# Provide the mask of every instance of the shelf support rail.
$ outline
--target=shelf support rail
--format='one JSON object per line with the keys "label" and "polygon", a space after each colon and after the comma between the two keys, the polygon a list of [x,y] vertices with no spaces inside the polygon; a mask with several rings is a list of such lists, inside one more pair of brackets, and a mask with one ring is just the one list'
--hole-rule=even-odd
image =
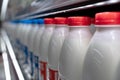
{"label": "shelf support rail", "polygon": [[9,39],[6,32],[5,32],[3,29],[1,33],[4,41],[7,49],[8,49],[8,52],[12,61],[13,65],[18,76],[19,80],[25,80],[24,76],[21,69],[16,57],[12,47]]}
{"label": "shelf support rail", "polygon": [[0,46],[2,54],[3,62],[5,73],[5,79],[7,80],[11,80],[10,68],[9,63],[8,56],[5,43],[4,42],[2,38],[0,36],[0,41],[1,45]]}

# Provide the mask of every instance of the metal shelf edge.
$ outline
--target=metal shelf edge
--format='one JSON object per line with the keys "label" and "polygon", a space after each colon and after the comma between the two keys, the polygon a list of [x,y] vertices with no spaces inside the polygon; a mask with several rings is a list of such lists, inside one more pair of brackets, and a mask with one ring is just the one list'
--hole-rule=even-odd
{"label": "metal shelf edge", "polygon": [[48,13],[41,14],[25,17],[27,16],[22,16],[14,18],[16,19],[23,19],[23,18],[27,19],[31,19],[40,17],[44,17],[58,14],[63,13],[71,12],[74,11],[83,10],[96,7],[107,5],[110,5],[115,4],[120,2],[119,0],[107,0],[109,1],[104,1],[96,3],[83,6],[72,8],[64,10],[57,11]]}

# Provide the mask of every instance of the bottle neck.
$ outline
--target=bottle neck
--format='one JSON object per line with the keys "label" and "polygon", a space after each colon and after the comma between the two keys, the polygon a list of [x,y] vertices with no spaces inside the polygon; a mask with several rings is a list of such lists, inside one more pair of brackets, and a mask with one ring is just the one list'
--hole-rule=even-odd
{"label": "bottle neck", "polygon": [[108,40],[109,42],[110,39],[114,39],[115,40],[119,39],[120,29],[120,27],[97,27],[96,30],[95,35],[100,37],[104,37],[103,38]]}
{"label": "bottle neck", "polygon": [[44,24],[39,24],[39,28],[44,27]]}
{"label": "bottle neck", "polygon": [[120,31],[120,25],[113,25],[115,26],[109,25],[110,26],[106,25],[108,26],[98,26],[96,27],[96,31],[102,32],[103,31]]}
{"label": "bottle neck", "polygon": [[65,28],[69,26],[68,25],[62,24],[58,25],[57,24],[55,28],[57,29],[61,28]]}
{"label": "bottle neck", "polygon": [[55,27],[55,24],[45,24],[46,29],[47,28],[51,28]]}
{"label": "bottle neck", "polygon": [[89,30],[89,26],[82,26],[84,27],[80,26],[82,27],[78,26],[70,26],[70,31],[81,30]]}

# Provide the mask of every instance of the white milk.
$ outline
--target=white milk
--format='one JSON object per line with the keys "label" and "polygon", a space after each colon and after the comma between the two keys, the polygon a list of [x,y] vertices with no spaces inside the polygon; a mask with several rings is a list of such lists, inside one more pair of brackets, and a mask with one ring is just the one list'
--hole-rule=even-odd
{"label": "white milk", "polygon": [[[16,42],[15,38],[15,34],[14,33],[16,28],[19,28],[17,27],[18,23],[15,21],[11,22],[6,22],[4,23],[4,27],[7,32],[8,36],[9,37],[13,47],[15,49],[14,45],[15,47],[15,40]],[[16,50],[15,51],[16,53]]]}
{"label": "white milk", "polygon": [[28,20],[24,20],[23,25],[20,27],[22,27],[21,31],[20,35],[21,34],[20,38],[21,48],[21,54],[23,54],[23,63],[21,64],[27,64],[29,63],[25,61],[27,61],[27,57],[25,57],[29,55],[26,55],[25,51],[25,47],[26,47],[24,43],[24,39],[26,36],[26,30],[29,26],[29,23],[31,26],[31,24]]}
{"label": "white milk", "polygon": [[16,49],[15,47],[16,52],[18,55],[18,57],[20,61],[21,64],[23,61],[22,47],[22,43],[21,39],[23,38],[23,33],[24,25],[23,27],[24,23],[22,22],[20,22],[15,30],[14,34],[15,32],[15,40],[16,44],[15,45]]}
{"label": "white milk", "polygon": [[19,55],[20,53],[22,58],[20,59],[22,59],[22,63],[20,63],[24,65],[25,63],[25,65],[28,64],[27,57],[28,57],[28,53],[25,52],[26,47],[25,42],[25,40],[24,40],[26,36],[26,32],[28,32],[25,30],[29,28],[29,25],[31,25],[31,21],[29,20],[24,20],[22,25],[21,28],[19,35],[20,34],[19,38],[20,40],[20,51]]}
{"label": "white milk", "polygon": [[[34,62],[34,55],[33,51],[34,43],[34,38],[36,33],[39,28],[37,21],[38,20],[31,20],[33,21],[31,30],[30,31],[28,37],[29,50],[30,56],[29,55],[30,59],[31,68],[32,72],[31,73],[32,79],[34,79],[34,72],[35,74],[34,69],[35,71]],[[36,78],[36,80],[37,80],[37,79]]]}
{"label": "white milk", "polygon": [[45,28],[44,22],[42,20],[41,22],[42,18],[39,23],[38,21],[38,23],[39,29],[37,31],[34,37],[34,44],[33,51],[36,56],[39,56],[39,50],[41,37],[43,32]]}
{"label": "white milk", "polygon": [[119,78],[120,72],[119,70],[120,66],[120,20],[119,22],[120,16],[120,12],[102,12],[104,13],[100,13],[96,14],[95,24],[96,24],[97,29],[91,41],[88,49],[87,54],[85,58],[84,69],[83,69],[84,71],[83,80],[120,80],[120,76]]}
{"label": "white milk", "polygon": [[[46,18],[45,21],[45,29],[41,37],[40,44],[39,52],[41,52],[39,54],[40,60],[41,74],[41,80],[48,80],[47,70],[48,56],[48,48],[51,37],[53,33],[53,31],[55,27],[54,22],[53,24],[53,19],[51,18]],[[49,22],[50,20],[50,24]]]}
{"label": "white milk", "polygon": [[[39,49],[39,44],[40,44],[40,38],[44,29],[44,27],[43,27],[44,25],[43,25],[44,24],[44,20],[43,19],[36,19],[36,20],[34,20],[34,23],[35,25],[34,25],[34,29],[32,29],[32,34],[31,34],[31,38],[30,38],[30,46],[31,46],[31,50],[33,52],[33,67],[34,67],[34,78],[35,80],[39,80],[39,57],[38,57],[38,53],[34,53],[34,51],[35,49]],[[38,43],[36,43],[37,41]],[[40,31],[40,32],[39,31]],[[39,33],[39,34],[38,34]],[[41,33],[41,34],[40,33]],[[37,46],[37,47],[36,47]]]}
{"label": "white milk", "polygon": [[30,31],[32,28],[32,21],[31,20],[27,20],[25,21],[24,30],[23,40],[23,44],[24,48],[23,46],[23,52],[25,55],[25,65],[23,65],[23,69],[24,68],[26,73],[27,73],[28,78],[31,79],[31,75],[30,74],[32,70],[31,69],[30,54],[29,56],[28,46],[29,42],[28,44],[28,39]]}
{"label": "white milk", "polygon": [[70,17],[68,18],[68,22],[70,29],[69,35],[66,37],[63,45],[60,57],[60,61],[59,66],[60,76],[61,80],[82,80],[82,73],[84,61],[84,59],[88,45],[89,41],[90,41],[91,37],[92,36],[90,31],[89,29],[91,21],[92,20],[88,17],[80,16],[78,17]]}
{"label": "white milk", "polygon": [[32,27],[32,23],[31,22],[33,21],[27,20],[26,19],[24,26],[23,39],[22,38],[23,42],[22,40],[23,48],[23,53],[25,54],[26,58],[26,63],[28,63],[28,59],[27,61],[29,55],[28,54],[28,36],[30,31]]}
{"label": "white milk", "polygon": [[36,32],[37,32],[39,28],[37,20],[33,20],[33,25],[32,23],[33,28],[32,26],[30,33],[29,31],[29,39],[28,40],[30,53],[31,51],[33,54],[34,49],[33,51],[34,47],[33,49],[34,45],[34,38],[36,34]]}
{"label": "white milk", "polygon": [[62,46],[65,38],[68,33],[69,28],[68,27],[67,22],[67,18],[62,17],[58,17],[56,18],[55,19],[56,27],[51,38],[49,46],[48,56],[48,60],[49,74],[49,80],[58,80],[58,68],[59,58],[61,51]]}
{"label": "white milk", "polygon": [[34,39],[34,45],[33,49],[34,57],[34,61],[35,65],[33,66],[35,66],[35,70],[33,71],[35,71],[34,75],[35,75],[37,79],[38,76],[39,80],[42,80],[40,79],[41,77],[40,71],[39,58],[39,49],[41,37],[43,32],[45,28],[44,26],[44,22],[43,21],[45,20],[41,19],[40,19],[38,24],[39,28],[36,33]]}
{"label": "white milk", "polygon": [[35,78],[34,77],[34,57],[33,50],[33,46],[34,42],[33,44],[34,38],[34,36],[38,28],[38,26],[36,22],[36,20],[30,20],[33,22],[31,24],[32,26],[29,31],[28,34],[27,40],[28,54],[29,55],[28,58],[31,69],[30,76],[31,74],[31,79]]}
{"label": "white milk", "polygon": [[10,27],[12,28],[10,33],[12,34],[10,34],[12,39],[11,42],[14,50],[15,48],[15,36],[16,36],[15,32],[18,27],[18,22],[11,23],[14,24]]}
{"label": "white milk", "polygon": [[15,22],[16,26],[13,26],[11,31],[11,35],[13,40],[12,41],[13,48],[17,56],[18,56],[17,52],[18,54],[18,48],[16,40],[17,42],[17,37],[18,29],[21,27],[19,25],[21,24],[20,21],[16,23]]}

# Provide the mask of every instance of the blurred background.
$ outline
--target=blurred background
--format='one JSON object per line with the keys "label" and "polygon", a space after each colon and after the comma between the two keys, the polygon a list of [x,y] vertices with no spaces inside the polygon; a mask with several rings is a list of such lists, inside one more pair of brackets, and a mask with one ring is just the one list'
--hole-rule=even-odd
{"label": "blurred background", "polygon": [[[29,22],[29,20],[32,20],[42,18],[42,19],[47,18],[62,16],[62,17],[77,16],[89,16],[94,19],[94,17],[95,14],[99,12],[108,11],[120,11],[120,0],[0,0],[0,80],[36,80],[34,79],[28,78],[29,76],[26,72],[25,74],[26,67],[24,70],[23,68],[23,64],[20,64],[19,60],[18,59],[19,56],[16,56],[11,45],[12,39],[12,37],[16,37],[13,35],[12,35],[11,40],[11,43],[8,36],[11,36],[10,34],[13,34],[15,30],[17,32],[15,27],[17,23],[17,28],[18,26],[18,25],[23,27],[23,26],[27,27],[26,26],[28,23],[33,26],[33,22]],[[3,27],[2,23],[6,26],[6,29],[8,26],[8,31],[11,30],[9,31],[11,32],[6,34],[6,31],[1,27]],[[9,26],[13,26],[10,30]],[[28,20],[28,22],[25,21],[25,22],[22,20]],[[15,49],[17,47],[13,45]],[[94,24],[94,20],[93,21],[92,25]],[[13,27],[13,33],[12,33],[12,29]],[[29,67],[32,67],[28,65],[26,65]],[[11,23],[15,23],[14,25]],[[16,43],[17,45],[17,41],[16,39]],[[14,40],[13,43],[15,43]],[[6,23],[8,24],[5,24]],[[14,58],[16,59],[13,59]]]}
{"label": "blurred background", "polygon": [[[7,4],[8,8],[7,6],[8,10],[7,8],[6,18],[10,20],[11,19],[15,19],[16,17],[25,15],[26,16],[37,14],[42,12],[51,11],[49,10],[54,11],[53,9],[57,9],[68,6],[70,7],[68,8],[72,7],[68,5],[70,5],[73,4],[71,5],[75,4],[74,5],[79,3],[80,6],[81,4],[84,5],[87,3],[88,5],[88,1],[91,2],[97,2],[93,0],[5,0],[4,2],[7,2],[8,1],[8,6]],[[102,0],[96,0],[99,1],[104,1]],[[0,1],[2,4],[2,0]],[[66,8],[62,8],[64,9]]]}

